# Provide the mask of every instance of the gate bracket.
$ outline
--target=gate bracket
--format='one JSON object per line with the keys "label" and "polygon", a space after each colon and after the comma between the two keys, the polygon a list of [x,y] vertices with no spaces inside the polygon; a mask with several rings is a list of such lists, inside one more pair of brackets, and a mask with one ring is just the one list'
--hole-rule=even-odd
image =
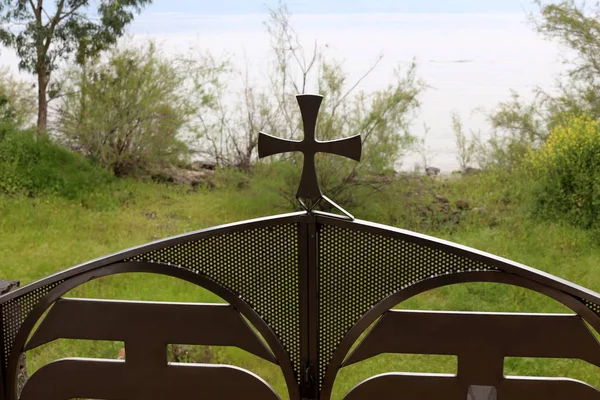
{"label": "gate bracket", "polygon": [[305,362],[304,366],[301,379],[300,392],[302,399],[317,399],[317,392],[314,366],[309,362]]}

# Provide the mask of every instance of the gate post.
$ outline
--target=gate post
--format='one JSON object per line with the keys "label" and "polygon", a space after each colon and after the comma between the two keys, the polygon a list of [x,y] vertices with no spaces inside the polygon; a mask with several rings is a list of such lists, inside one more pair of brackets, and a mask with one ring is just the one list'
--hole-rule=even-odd
{"label": "gate post", "polygon": [[300,273],[299,281],[300,287],[300,315],[301,343],[300,350],[302,363],[301,367],[300,388],[300,393],[303,400],[309,400],[318,399],[317,369],[319,365],[319,355],[318,298],[318,262],[317,258],[318,242],[315,214],[307,213],[300,223],[299,235],[300,243],[299,249]]}
{"label": "gate post", "polygon": [[[27,381],[28,377],[27,373],[25,353],[20,356],[18,379],[18,384],[17,393],[20,394],[22,389]],[[20,285],[20,281],[16,281],[0,279],[0,296],[17,289]],[[5,398],[5,365],[4,355],[0,355],[0,361],[3,363],[0,366],[0,400],[4,400]],[[4,342],[4,330],[2,314],[2,309],[0,306],[0,340]]]}

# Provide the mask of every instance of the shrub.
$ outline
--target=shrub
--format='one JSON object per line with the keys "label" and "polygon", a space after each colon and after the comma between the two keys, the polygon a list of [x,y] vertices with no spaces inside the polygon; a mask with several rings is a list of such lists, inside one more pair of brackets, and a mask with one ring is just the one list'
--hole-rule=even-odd
{"label": "shrub", "polygon": [[31,85],[17,79],[9,72],[7,68],[0,68],[0,141],[4,133],[8,130],[10,126],[22,127],[32,122],[36,109],[34,94]]}
{"label": "shrub", "polygon": [[[248,172],[256,163],[259,131],[289,139],[301,140],[303,135],[301,115],[295,98],[296,94],[317,93],[325,96],[320,108],[316,135],[319,140],[334,140],[361,134],[362,144],[362,155],[360,164],[342,157],[320,153],[316,157],[318,179],[323,192],[335,201],[350,206],[353,196],[349,186],[360,183],[360,178],[375,175],[392,175],[403,156],[414,144],[415,138],[410,131],[413,118],[420,105],[420,95],[427,87],[418,76],[415,62],[396,68],[394,76],[385,88],[371,93],[357,90],[361,83],[378,65],[382,57],[376,58],[368,71],[358,80],[352,81],[340,62],[331,57],[324,48],[316,44],[310,49],[300,46],[301,41],[292,26],[287,8],[283,5],[271,12],[266,25],[272,46],[272,63],[268,71],[269,81],[266,86],[257,85],[246,78],[243,96],[228,103],[221,102],[212,123],[203,128],[204,139],[202,151],[206,157],[222,165],[235,167]],[[293,169],[282,167],[283,179],[281,194],[294,205],[298,204],[295,198],[304,157],[296,152],[267,158],[263,163],[277,163],[284,160],[294,165]],[[223,97],[228,93],[225,86],[219,88]]]}
{"label": "shrub", "polygon": [[579,226],[587,228],[597,225],[600,221],[600,126],[598,122],[586,116],[571,117],[565,124],[557,126],[551,133],[547,142],[540,149],[529,152],[528,159],[534,181],[534,192],[538,211],[547,216],[565,218]]}
{"label": "shrub", "polygon": [[189,64],[167,59],[152,42],[142,47],[114,49],[109,53],[107,63],[98,59],[91,61],[81,69],[72,69],[65,83],[66,93],[59,108],[58,119],[58,132],[84,150],[86,154],[103,166],[111,170],[118,176],[128,175],[165,163],[175,163],[184,159],[188,149],[181,137],[183,133],[191,133],[193,120],[197,110],[191,91],[195,89],[188,80],[190,73]]}
{"label": "shrub", "polygon": [[47,136],[27,131],[10,130],[5,135],[4,140],[0,142],[0,193],[11,194],[26,194],[30,196],[34,196],[42,194],[59,196],[71,199],[80,199],[98,191],[109,182],[114,179],[109,172],[91,163],[82,156],[69,151],[52,142]]}

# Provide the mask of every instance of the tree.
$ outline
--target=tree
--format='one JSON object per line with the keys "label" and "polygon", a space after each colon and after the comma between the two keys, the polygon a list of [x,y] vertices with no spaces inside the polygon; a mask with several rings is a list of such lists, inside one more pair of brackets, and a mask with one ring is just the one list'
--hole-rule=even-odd
{"label": "tree", "polygon": [[92,158],[119,176],[128,174],[164,163],[173,163],[181,160],[187,154],[187,147],[182,135],[194,136],[195,128],[194,118],[202,107],[210,106],[212,98],[206,84],[202,85],[203,93],[192,83],[202,84],[201,76],[210,76],[215,73],[204,64],[202,69],[195,68],[197,64],[188,59],[167,59],[152,42],[142,47],[115,48],[110,51],[106,63],[97,58],[88,60],[83,66],[71,68],[65,83],[66,93],[58,108],[57,128],[58,132]]}
{"label": "tree", "polygon": [[553,220],[559,218],[582,228],[588,228],[597,227],[600,222],[600,126],[598,121],[584,115],[569,118],[565,123],[554,128],[546,143],[537,150],[528,152],[526,159],[528,170],[531,174],[532,184],[536,210],[540,214]]}
{"label": "tree", "polygon": [[17,79],[5,68],[0,68],[0,125],[10,125],[17,128],[23,128],[31,122],[35,111],[35,100],[30,85],[23,81]]}
{"label": "tree", "polygon": [[553,2],[536,0],[540,12],[529,16],[536,31],[547,39],[555,41],[572,51],[563,61],[567,67],[566,73],[559,77],[553,91],[548,91],[538,88],[534,90],[534,100],[530,102],[524,101],[515,93],[510,101],[501,103],[490,115],[490,121],[495,134],[490,144],[488,157],[490,165],[498,163],[509,166],[522,160],[528,148],[542,146],[547,140],[554,129],[567,123],[572,117],[586,114],[600,121],[600,3],[588,4],[584,1],[564,0]]}
{"label": "tree", "polygon": [[598,83],[597,80],[600,76],[600,4],[597,3],[593,6],[587,6],[585,2],[572,0],[563,0],[553,3],[547,3],[537,0],[536,2],[540,8],[540,14],[532,17],[537,32],[551,40],[556,40],[576,53],[578,57],[566,60],[570,65],[568,76],[580,82]]}
{"label": "tree", "polygon": [[72,59],[81,64],[89,57],[95,55],[111,46],[124,32],[125,27],[132,21],[135,12],[139,13],[145,4],[150,4],[152,0],[100,0],[95,12],[91,12],[92,6],[90,0],[56,0],[52,3],[48,0],[0,0],[0,44],[15,49],[20,59],[19,68],[37,75],[38,85],[38,114],[37,125],[40,132],[45,132],[47,128],[48,102],[52,99],[52,92],[57,91],[52,86],[51,77],[60,62]]}
{"label": "tree", "polygon": [[464,127],[460,116],[458,112],[453,112],[452,117],[452,128],[454,132],[456,146],[458,151],[456,157],[462,171],[465,172],[474,160],[476,142],[473,137],[474,135],[471,130],[471,139],[468,138],[464,131]]}
{"label": "tree", "polygon": [[[415,63],[396,69],[394,77],[386,88],[372,93],[357,90],[360,84],[378,65],[382,57],[377,58],[363,76],[356,81],[350,82],[342,64],[328,57],[324,49],[316,43],[310,48],[303,48],[290,22],[290,16],[285,6],[272,10],[266,26],[271,40],[273,56],[269,73],[269,81],[263,88],[250,82],[247,72],[243,77],[245,84],[244,94],[238,99],[227,99],[221,95],[216,118],[203,119],[204,153],[223,165],[233,166],[242,170],[248,170],[257,159],[258,132],[262,131],[285,138],[302,139],[302,134],[300,113],[295,99],[296,94],[314,92],[324,96],[319,115],[317,134],[319,140],[330,140],[361,134],[363,142],[363,155],[360,163],[338,157],[321,154],[317,155],[318,172],[320,183],[326,193],[341,201],[352,192],[346,189],[361,176],[390,173],[398,165],[403,153],[415,141],[409,130],[411,119],[420,104],[419,96],[425,86],[417,76]],[[283,159],[301,166],[302,156],[288,153],[270,158],[267,163]],[[293,200],[298,178],[291,176],[283,194]]]}

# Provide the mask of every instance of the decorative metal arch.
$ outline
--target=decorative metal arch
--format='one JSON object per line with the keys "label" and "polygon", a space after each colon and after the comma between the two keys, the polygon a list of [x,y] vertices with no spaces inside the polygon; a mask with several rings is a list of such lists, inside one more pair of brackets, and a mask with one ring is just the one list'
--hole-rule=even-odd
{"label": "decorative metal arch", "polygon": [[[138,247],[71,268],[0,297],[1,348],[0,357],[0,400],[16,400],[17,360],[23,351],[47,342],[61,335],[45,320],[58,321],[71,310],[98,307],[105,309],[111,305],[61,298],[68,291],[89,280],[118,273],[143,272],[163,274],[186,280],[216,293],[255,326],[266,342],[265,347],[249,333],[227,344],[241,347],[281,366],[291,399],[329,399],[338,369],[383,352],[427,350],[428,342],[413,348],[398,338],[418,338],[417,329],[398,331],[398,324],[415,319],[428,325],[443,321],[450,328],[464,317],[459,315],[407,314],[389,311],[394,305],[421,292],[446,285],[467,282],[495,282],[521,286],[553,298],[573,310],[579,316],[551,316],[514,318],[477,314],[471,322],[484,329],[491,329],[486,321],[500,321],[498,327],[538,326],[545,329],[552,326],[573,340],[562,349],[553,349],[555,357],[577,357],[600,366],[600,354],[596,357],[595,341],[586,336],[582,319],[600,332],[600,295],[564,280],[508,260],[452,243],[408,231],[362,221],[345,219],[329,214],[312,211],[282,215],[211,228]],[[348,399],[363,399],[377,391],[400,387],[422,389],[423,377],[389,376],[372,378],[351,392]],[[536,382],[533,389],[525,383],[498,379],[491,379],[507,394],[517,386],[529,393],[544,385],[561,388],[567,386],[586,398],[597,398],[597,392],[573,382]],[[203,367],[202,374],[212,377],[223,376],[239,379],[266,399],[266,384],[238,370]],[[459,375],[455,380],[438,377],[426,381],[442,391],[454,386],[457,393],[463,393],[466,386],[460,375],[460,358],[473,350],[460,348]],[[226,326],[243,323],[224,309],[215,314],[208,305],[199,305],[200,315],[218,315],[206,323]],[[122,304],[130,310],[156,310],[158,306]],[[377,322],[350,355],[350,348],[373,322]],[[532,346],[533,356],[550,356],[546,350]],[[31,337],[34,327],[50,307],[50,311]],[[68,362],[61,362],[51,368],[72,368]],[[24,392],[24,398],[35,398],[33,389]],[[92,334],[81,327],[72,327],[74,331]],[[87,362],[91,370],[105,367]],[[46,370],[40,377],[53,375]],[[248,392],[244,398],[253,398]]]}

